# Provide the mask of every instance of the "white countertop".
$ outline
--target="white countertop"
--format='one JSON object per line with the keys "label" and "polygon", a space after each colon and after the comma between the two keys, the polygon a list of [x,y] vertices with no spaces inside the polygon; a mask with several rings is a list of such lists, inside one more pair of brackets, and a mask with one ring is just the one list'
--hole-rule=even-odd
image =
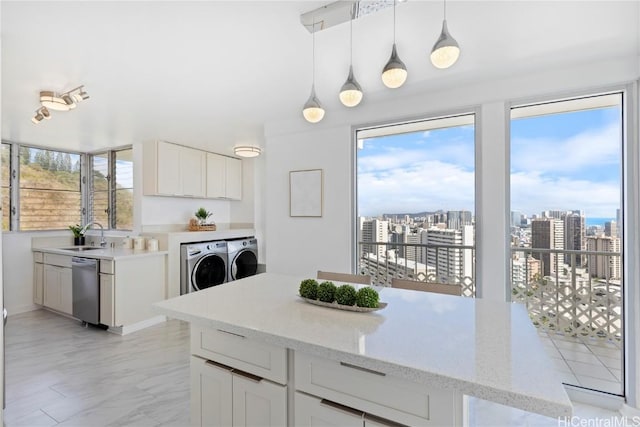
{"label": "white countertop", "polygon": [[301,277],[265,273],[157,303],[157,311],[172,317],[214,328],[222,327],[226,330],[269,343],[328,358],[352,363],[438,388],[458,390],[465,394],[552,417],[571,416],[572,405],[547,355],[523,305],[388,288],[379,288],[381,301],[389,303],[385,309],[370,313],[355,313],[310,305],[297,296]]}
{"label": "white countertop", "polygon": [[[64,247],[33,247],[31,251],[81,257],[86,258],[114,260],[150,256],[163,256],[169,253],[166,251],[152,251],[127,249],[119,247],[112,248],[108,247],[83,251],[75,251],[67,249]],[[73,246],[67,246],[70,248]]]}

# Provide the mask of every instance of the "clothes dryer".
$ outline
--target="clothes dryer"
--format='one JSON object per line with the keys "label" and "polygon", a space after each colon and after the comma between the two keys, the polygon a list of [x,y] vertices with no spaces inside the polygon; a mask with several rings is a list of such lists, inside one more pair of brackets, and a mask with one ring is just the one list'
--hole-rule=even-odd
{"label": "clothes dryer", "polygon": [[227,273],[228,269],[227,256],[227,241],[209,241],[211,242],[189,243],[181,245],[181,294],[191,293],[227,282]]}
{"label": "clothes dryer", "polygon": [[228,280],[231,281],[254,275],[257,273],[258,261],[258,246],[256,237],[245,237],[247,238],[236,239],[227,241],[228,257]]}

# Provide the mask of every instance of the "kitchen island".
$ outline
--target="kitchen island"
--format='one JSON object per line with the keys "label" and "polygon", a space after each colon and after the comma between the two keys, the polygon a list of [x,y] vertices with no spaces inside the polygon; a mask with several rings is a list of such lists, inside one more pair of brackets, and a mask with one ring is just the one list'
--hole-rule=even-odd
{"label": "kitchen island", "polygon": [[[159,313],[192,323],[192,380],[192,424],[241,423],[255,405],[257,416],[264,415],[271,424],[310,425],[314,422],[344,424],[352,417],[353,425],[378,425],[392,422],[410,425],[462,425],[464,394],[552,417],[562,417],[571,415],[572,406],[523,305],[380,287],[380,300],[389,304],[386,308],[372,313],[357,313],[310,305],[297,296],[301,277],[266,273],[154,304]],[[248,391],[244,383],[260,380],[271,388],[267,391]],[[220,405],[205,404],[205,394],[216,395]],[[206,369],[217,371],[214,376],[207,376]]]}

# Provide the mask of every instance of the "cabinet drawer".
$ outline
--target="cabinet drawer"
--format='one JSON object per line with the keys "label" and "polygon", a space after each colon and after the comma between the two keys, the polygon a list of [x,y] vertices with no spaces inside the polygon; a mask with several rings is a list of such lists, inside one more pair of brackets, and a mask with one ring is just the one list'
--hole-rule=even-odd
{"label": "cabinet drawer", "polygon": [[41,252],[33,252],[33,258],[34,262],[41,263],[43,262],[43,253]]}
{"label": "cabinet drawer", "polygon": [[115,270],[114,261],[110,260],[101,260],[99,261],[100,267],[100,273],[109,274],[115,274],[114,272]]}
{"label": "cabinet drawer", "polygon": [[455,391],[434,389],[427,386],[359,367],[355,365],[320,358],[296,352],[294,358],[294,376],[296,389],[396,422],[409,425],[461,425],[462,415],[462,396]]}
{"label": "cabinet drawer", "polygon": [[193,324],[191,328],[191,348],[193,354],[224,364],[275,382],[281,384],[287,384],[287,349],[253,341],[243,336],[218,329],[205,329]]}
{"label": "cabinet drawer", "polygon": [[71,256],[69,256],[54,254],[44,253],[44,264],[54,265],[62,267],[66,267],[71,268]]}

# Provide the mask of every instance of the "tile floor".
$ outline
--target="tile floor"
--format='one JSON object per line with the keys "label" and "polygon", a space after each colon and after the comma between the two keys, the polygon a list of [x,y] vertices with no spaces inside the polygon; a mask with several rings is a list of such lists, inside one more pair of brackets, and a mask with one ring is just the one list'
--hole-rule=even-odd
{"label": "tile floor", "polygon": [[621,358],[622,354],[621,343],[604,339],[578,338],[539,331],[539,334],[543,343],[554,363],[558,372],[564,383],[607,392],[618,395],[622,394],[622,367]]}
{"label": "tile floor", "polygon": [[[123,337],[92,328],[83,328],[79,322],[41,310],[10,316],[6,329],[6,389],[7,405],[4,413],[6,426],[81,426],[85,427],[114,426],[187,426],[189,422],[189,325],[175,319]],[[620,416],[614,412],[575,403],[573,420],[564,421],[529,413],[478,399],[469,398],[469,425],[477,427],[522,426],[622,425]],[[594,420],[608,420],[609,424],[585,424]]]}

